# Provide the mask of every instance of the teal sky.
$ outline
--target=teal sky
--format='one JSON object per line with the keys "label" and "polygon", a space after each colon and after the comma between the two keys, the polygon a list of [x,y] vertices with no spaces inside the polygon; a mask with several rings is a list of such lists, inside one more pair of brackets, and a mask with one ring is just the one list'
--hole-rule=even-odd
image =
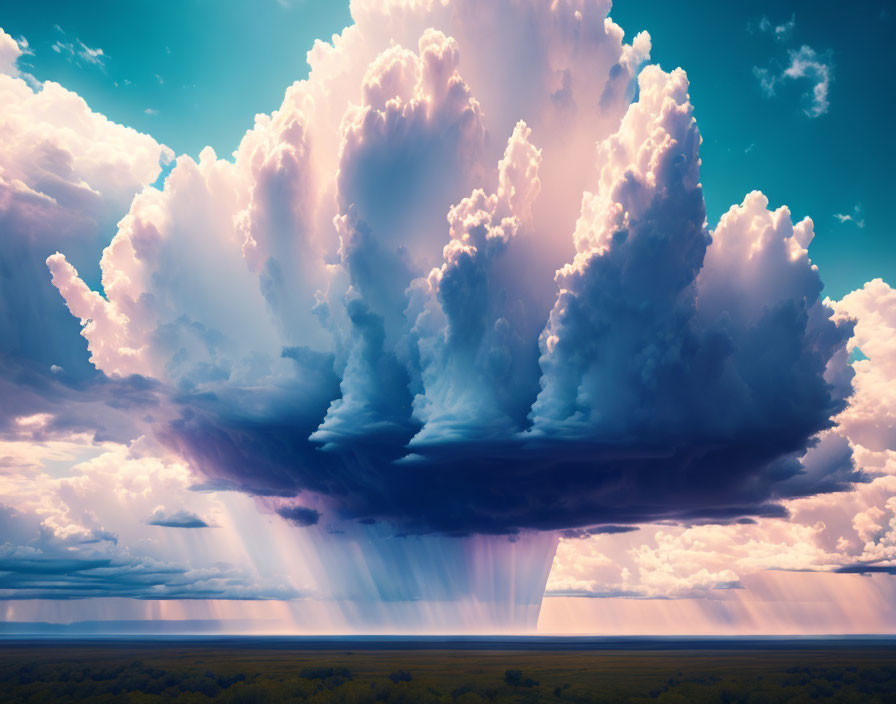
{"label": "teal sky", "polygon": [[[117,121],[147,132],[179,152],[196,156],[205,145],[212,145],[221,157],[230,153],[253,122],[254,114],[275,110],[282,101],[286,86],[307,75],[306,53],[318,37],[325,40],[351,22],[347,3],[318,0],[259,0],[255,2],[227,0],[186,0],[179,2],[96,0],[88,4],[59,0],[36,3],[29,0],[9,0],[0,13],[0,26],[15,37],[25,36],[34,55],[20,58],[19,66],[31,67],[39,80],[54,80],[83,96],[94,109]],[[104,52],[101,66],[52,50],[56,42],[82,44]]]}
{"label": "teal sky", "polygon": [[[887,0],[870,0],[849,5],[828,1],[721,3],[705,0],[677,4],[661,0],[619,0],[611,13],[629,37],[646,28],[653,38],[652,59],[666,68],[684,66],[691,80],[691,94],[703,138],[703,176],[710,224],[753,188],[764,191],[774,206],[788,204],[797,219],[810,214],[817,226],[811,254],[821,270],[827,293],[836,298],[876,276],[894,283],[896,244],[893,237],[896,143],[891,132],[895,99],[890,78],[896,73],[894,15]],[[308,73],[304,56],[316,38],[326,39],[350,22],[347,3],[313,0],[239,2],[202,0],[167,2],[96,0],[87,12],[83,3],[6,0],[0,23],[14,37],[25,37],[34,53],[19,62],[39,80],[54,80],[84,96],[95,110],[156,137],[180,153],[195,155],[208,143],[222,156],[231,152],[257,112],[269,112],[280,104],[285,87]],[[807,78],[779,82],[773,97],[765,97],[753,67],[780,74],[789,63],[789,52],[809,45],[831,70],[827,112],[814,118],[805,114],[813,82]],[[66,52],[65,45],[80,46],[103,51],[95,64]],[[793,19],[793,27],[776,39],[773,29]],[[760,29],[761,17],[767,17],[771,31]],[[841,222],[837,213],[853,219]]]}

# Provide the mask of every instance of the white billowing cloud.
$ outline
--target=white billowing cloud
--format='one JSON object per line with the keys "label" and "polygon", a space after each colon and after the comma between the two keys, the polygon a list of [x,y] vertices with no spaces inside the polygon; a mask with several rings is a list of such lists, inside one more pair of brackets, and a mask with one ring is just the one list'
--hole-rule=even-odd
{"label": "white billowing cloud", "polygon": [[15,76],[18,72],[16,65],[18,58],[24,53],[19,43],[8,34],[0,27],[0,73],[12,76]]}
{"label": "white billowing cloud", "polygon": [[855,371],[853,402],[837,419],[852,440],[873,451],[896,450],[896,388],[892,382],[896,377],[896,292],[881,279],[874,279],[858,290],[831,304],[841,319],[852,319],[856,321],[854,334],[849,343],[849,351],[860,350],[866,358],[854,361],[852,366]]}
{"label": "white billowing cloud", "polygon": [[704,596],[715,590],[739,587],[742,577],[764,570],[830,570],[842,563],[843,555],[835,551],[827,552],[816,543],[823,524],[805,525],[781,519],[763,519],[757,524],[709,525],[686,527],[642,527],[641,531],[623,536],[596,536],[582,540],[564,540],[560,543],[547,587],[548,592],[600,596],[626,595],[647,598],[676,598]]}
{"label": "white billowing cloud", "polygon": [[78,276],[77,271],[58,252],[47,259],[54,285],[63,295],[70,311],[84,321],[82,333],[87,337],[105,332],[101,346],[90,345],[91,362],[98,366],[102,364],[107,373],[116,375],[149,374],[150,368],[141,360],[143,348],[133,347],[127,331],[131,321],[123,314],[116,312],[101,295],[89,289]]}
{"label": "white billowing cloud", "polygon": [[[435,261],[444,240],[444,204],[458,200],[463,187],[481,180],[480,162],[487,137],[482,108],[459,71],[460,54],[457,40],[431,28],[418,39],[418,55],[396,47],[385,51],[370,66],[362,82],[363,104],[358,108],[349,107],[344,117],[338,181],[338,199],[342,215],[352,206],[370,229],[375,242],[392,251],[400,245],[406,247],[410,266],[420,260]],[[353,244],[342,240],[343,256],[350,271]],[[353,284],[363,291],[371,282],[353,273]],[[385,191],[376,189],[375,177],[388,184]],[[442,170],[441,178],[435,178],[434,167]]]}
{"label": "white billowing cloud", "polygon": [[[0,137],[0,228],[4,233],[4,251],[0,255],[6,275],[0,280],[0,350],[13,357],[38,360],[48,368],[53,363],[80,374],[86,365],[78,338],[71,338],[70,316],[46,279],[44,261],[59,248],[70,252],[78,266],[94,266],[111,227],[125,213],[134,194],[157,178],[162,163],[172,158],[170,150],[147,135],[115,123],[92,111],[82,98],[51,81],[33,87],[14,72],[0,72],[0,102],[4,106]],[[0,33],[0,41],[8,58],[14,59],[17,51],[8,35]]]}
{"label": "white billowing cloud", "polygon": [[5,157],[2,171],[4,208],[10,207],[12,199],[30,197],[33,207],[54,205],[72,210],[79,207],[88,209],[92,200],[113,199],[120,202],[138,187],[155,180],[160,170],[160,161],[169,160],[171,152],[148,136],[111,122],[100,114],[92,112],[82,98],[49,81],[36,93],[21,79],[5,75],[0,80],[5,109],[4,120],[0,136]]}
{"label": "white billowing cloud", "polygon": [[[108,374],[122,376],[137,373],[168,381],[195,383],[234,373],[236,363],[249,364],[253,354],[260,360],[279,358],[280,348],[256,277],[246,266],[241,253],[242,239],[235,222],[247,198],[237,187],[239,175],[233,164],[217,160],[212,149],[205,149],[198,163],[181,156],[161,191],[149,187],[135,198],[129,213],[120,221],[118,234],[104,252],[101,263],[105,298],[87,289],[62,254],[47,259],[56,284],[73,313],[82,319],[94,364]],[[184,267],[194,268],[186,277]]]}
{"label": "white billowing cloud", "polygon": [[112,122],[102,115],[91,111],[82,98],[52,82],[45,82],[39,90],[32,90],[24,80],[17,78],[14,63],[21,51],[15,40],[0,30],[0,55],[4,63],[0,72],[0,86],[4,107],[4,120],[0,133],[0,147],[4,155],[0,177],[3,188],[2,202],[4,209],[11,208],[13,198],[30,198],[31,208],[51,203],[68,210],[89,205],[92,199],[122,201],[143,185],[154,181],[160,170],[160,161],[171,159],[171,152],[148,136]]}
{"label": "white billowing cloud", "polygon": [[[757,364],[753,373],[799,379],[790,396],[791,402],[814,406],[813,396],[826,391],[808,381],[819,372],[833,393],[830,403],[842,402],[850,393],[851,369],[845,365],[845,340],[850,328],[834,317],[828,302],[820,299],[822,284],[817,268],[809,259],[808,248],[815,234],[809,217],[793,225],[787,206],[769,212],[767,198],[758,192],[751,192],[740,206],[733,206],[722,218],[714,231],[697,284],[700,315],[727,329],[727,334],[737,335],[737,328],[756,333],[765,326],[778,326],[793,315],[794,335],[803,340],[804,351],[774,351],[773,369],[760,370],[766,362],[741,358],[742,369]],[[729,403],[735,408],[747,409],[756,403],[745,396],[741,405],[730,396]],[[753,393],[760,393],[759,379],[745,378]],[[754,354],[747,344],[741,348],[746,355]],[[818,349],[826,346],[828,351],[818,356]],[[790,370],[788,364],[797,364],[796,369]]]}
{"label": "white billowing cloud", "polygon": [[823,305],[816,298],[821,286],[817,271],[809,259],[808,248],[814,236],[813,223],[808,217],[793,225],[789,209],[785,205],[774,211],[768,211],[768,200],[761,192],[755,191],[746,196],[743,204],[733,206],[722,217],[712,236],[712,244],[707,250],[704,266],[700,273],[699,285],[701,293],[713,299],[705,304],[713,308],[713,314],[723,309],[740,318],[755,320],[765,308],[783,300],[814,292],[813,305]]}

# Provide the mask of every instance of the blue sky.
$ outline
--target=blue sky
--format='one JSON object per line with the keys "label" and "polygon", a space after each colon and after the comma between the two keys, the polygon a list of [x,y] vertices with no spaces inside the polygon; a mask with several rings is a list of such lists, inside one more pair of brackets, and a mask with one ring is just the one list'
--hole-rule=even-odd
{"label": "blue sky", "polygon": [[[12,1],[4,4],[2,17],[7,33],[27,38],[35,55],[21,59],[40,80],[55,80],[85,97],[93,108],[122,123],[151,134],[177,151],[195,156],[208,143],[222,155],[228,155],[257,114],[278,108],[288,84],[307,75],[306,53],[317,37],[325,40],[351,22],[347,4],[315,0],[279,3],[274,0],[251,2],[196,0],[174,3],[140,0],[124,3],[108,0],[91,3],[87,13],[81,3]],[[104,52],[98,65],[53,49],[54,44],[79,43]]]}
{"label": "blue sky", "polygon": [[[896,100],[884,77],[894,75],[894,15],[887,2],[874,0],[845,7],[833,1],[726,3],[707,1],[672,3],[661,0],[620,0],[610,14],[630,35],[647,28],[653,40],[652,59],[667,69],[682,65],[691,79],[691,94],[704,142],[702,172],[710,224],[751,189],[761,188],[773,205],[788,204],[796,217],[813,216],[817,234],[810,253],[822,270],[828,296],[839,297],[873,277],[889,277],[896,269],[896,243],[891,224],[896,216],[895,140],[889,131]],[[149,133],[178,152],[195,155],[208,143],[222,156],[230,153],[257,113],[278,108],[286,85],[307,75],[305,54],[316,38],[327,39],[350,22],[347,3],[312,0],[242,2],[195,0],[178,3],[174,13],[170,3],[97,1],[86,14],[77,3],[12,0],[5,4],[2,19],[9,34],[26,37],[34,54],[21,60],[39,80],[55,80],[84,96],[93,107],[117,121]],[[812,119],[805,114],[808,78],[780,84],[774,97],[765,97],[753,67],[782,70],[788,64],[788,51],[809,45],[831,66],[828,111]],[[95,64],[52,47],[80,42],[104,54]],[[771,32],[760,29],[761,18],[768,18]],[[837,213],[853,218],[841,223]],[[776,37],[775,26],[788,30]]]}

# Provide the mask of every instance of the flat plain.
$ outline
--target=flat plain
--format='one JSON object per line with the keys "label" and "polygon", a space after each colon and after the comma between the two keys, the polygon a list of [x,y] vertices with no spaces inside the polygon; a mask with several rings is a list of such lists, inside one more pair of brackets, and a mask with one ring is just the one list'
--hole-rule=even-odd
{"label": "flat plain", "polygon": [[701,643],[665,641],[593,645],[583,642],[564,646],[517,643],[389,642],[334,640],[319,643],[255,640],[136,641],[107,639],[86,641],[20,640],[0,641],[0,702],[54,703],[81,702],[136,704],[159,702],[249,704],[292,702],[356,704],[485,704],[561,702],[590,703],[760,704],[784,702],[845,702],[867,704],[896,702],[896,645],[885,641],[770,643],[753,642]]}

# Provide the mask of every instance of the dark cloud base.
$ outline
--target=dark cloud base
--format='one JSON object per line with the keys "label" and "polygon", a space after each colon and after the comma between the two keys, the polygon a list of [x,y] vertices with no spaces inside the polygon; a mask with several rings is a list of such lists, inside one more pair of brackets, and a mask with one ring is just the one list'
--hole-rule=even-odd
{"label": "dark cloud base", "polygon": [[379,442],[354,443],[349,450],[326,450],[306,440],[310,424],[299,421],[273,424],[214,416],[191,412],[171,428],[170,440],[195,466],[208,473],[213,484],[264,496],[294,496],[306,490],[323,496],[328,507],[321,519],[374,520],[390,522],[402,533],[501,534],[527,529],[550,530],[606,525],[604,532],[628,530],[630,524],[657,521],[727,523],[743,517],[781,517],[787,514],[778,501],[816,493],[840,491],[863,479],[848,452],[834,458],[837,462],[814,481],[800,460],[810,445],[811,429],[785,429],[775,435],[763,433],[734,442],[697,437],[663,445],[592,445],[574,442],[545,444],[524,438],[512,444],[428,448],[409,456],[400,439],[384,433]]}
{"label": "dark cloud base", "polygon": [[192,529],[199,528],[206,528],[210,527],[208,523],[196,514],[183,510],[171,513],[166,513],[163,511],[157,511],[153,515],[147,522],[148,525],[160,527]]}

